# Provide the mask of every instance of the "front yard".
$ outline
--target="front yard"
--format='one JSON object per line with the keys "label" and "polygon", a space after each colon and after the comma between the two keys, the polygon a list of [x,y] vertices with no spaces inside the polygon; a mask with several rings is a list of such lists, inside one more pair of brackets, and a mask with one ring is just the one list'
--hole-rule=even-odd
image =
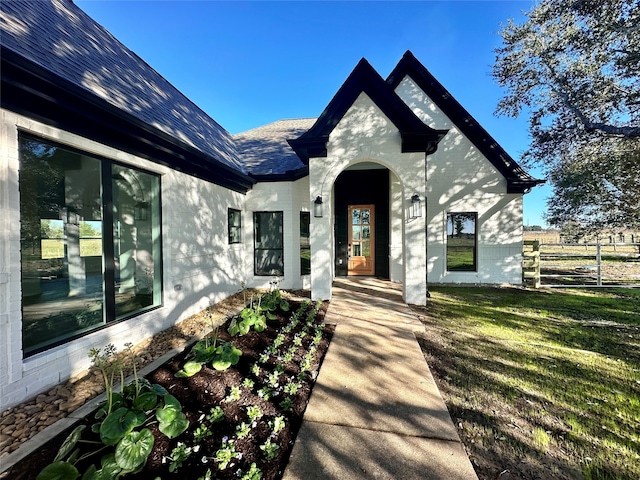
{"label": "front yard", "polygon": [[415,308],[426,328],[426,334],[419,342],[480,479],[638,479],[640,475],[640,289],[585,290],[527,290],[515,288],[483,288],[433,287],[427,308]]}

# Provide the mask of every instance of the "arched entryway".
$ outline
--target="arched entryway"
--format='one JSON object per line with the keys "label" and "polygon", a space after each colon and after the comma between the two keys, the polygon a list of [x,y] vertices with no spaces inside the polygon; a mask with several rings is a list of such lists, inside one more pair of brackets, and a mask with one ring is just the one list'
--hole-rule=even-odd
{"label": "arched entryway", "polygon": [[384,166],[370,162],[355,165],[342,172],[337,178],[334,185],[335,272],[336,276],[365,275],[388,279],[390,275],[389,256],[390,233],[389,208],[390,173]]}

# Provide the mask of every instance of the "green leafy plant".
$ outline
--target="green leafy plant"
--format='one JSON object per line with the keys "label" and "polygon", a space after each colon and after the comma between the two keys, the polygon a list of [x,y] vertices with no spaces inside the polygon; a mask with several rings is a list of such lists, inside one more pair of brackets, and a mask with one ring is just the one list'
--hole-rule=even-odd
{"label": "green leafy plant", "polygon": [[194,441],[197,443],[199,443],[208,437],[214,434],[213,433],[209,428],[208,428],[206,424],[201,424],[193,431]]}
{"label": "green leafy plant", "polygon": [[285,353],[283,357],[282,356],[282,360],[286,362],[290,362],[293,360],[294,354],[289,351],[290,352]]}
{"label": "green leafy plant", "polygon": [[258,420],[263,416],[263,412],[261,408],[257,406],[247,406],[247,414],[251,423]]}
{"label": "green leafy plant", "polygon": [[246,335],[252,328],[257,332],[263,332],[267,326],[267,319],[273,320],[277,318],[274,312],[279,308],[283,311],[289,311],[289,304],[287,300],[282,297],[276,283],[272,282],[272,290],[258,298],[256,303],[252,296],[250,305],[244,308],[240,313],[232,319],[228,328],[229,334],[233,336],[240,335]]}
{"label": "green leafy plant", "polygon": [[259,302],[255,308],[252,306],[243,308],[239,315],[233,317],[227,330],[231,336],[241,335],[242,336],[247,334],[250,330],[252,326],[256,332],[262,332],[266,327],[266,316],[261,313]]}
{"label": "green leafy plant", "polygon": [[279,373],[275,371],[268,375],[267,380],[269,386],[273,388],[277,387],[279,383],[279,378],[280,374]]}
{"label": "green leafy plant", "polygon": [[205,417],[210,423],[215,423],[219,422],[223,420],[225,415],[223,409],[219,406],[215,406],[217,407],[212,407],[209,414]]}
{"label": "green leafy plant", "polygon": [[270,399],[273,394],[272,390],[268,387],[263,387],[258,391],[258,395],[259,397],[264,399],[265,401]]}
{"label": "green leafy plant", "polygon": [[242,383],[243,386],[248,389],[252,389],[255,385],[255,381],[249,378],[245,378]]}
{"label": "green leafy plant", "polygon": [[[138,377],[134,366],[134,382],[124,387],[124,371],[128,364],[137,362],[130,343],[126,345],[126,355],[116,357],[116,349],[111,343],[102,350],[92,349],[89,354],[93,364],[101,371],[107,392],[107,399],[96,412],[95,418],[100,421],[92,426],[91,430],[99,435],[100,442],[82,440],[83,426],[76,428],[67,438],[59,450],[53,463],[44,468],[37,477],[41,479],[75,480],[80,474],[77,468],[79,462],[102,452],[99,469],[93,464],[84,473],[83,478],[99,480],[109,478],[117,479],[127,474],[138,472],[143,468],[154,446],[154,436],[146,426],[157,421],[160,432],[170,438],[174,438],[184,432],[188,427],[189,423],[182,410],[180,403],[161,386],[151,384],[147,381]],[[120,392],[115,392],[115,379],[120,379]],[[88,448],[84,448],[85,453],[81,453],[80,444]]]}
{"label": "green leafy plant", "polygon": [[285,416],[278,416],[268,422],[268,424],[272,431],[272,435],[276,435],[285,428],[286,424],[284,417]]}
{"label": "green leafy plant", "polygon": [[276,284],[272,290],[265,294],[261,298],[261,310],[264,311],[267,317],[272,320],[276,318],[274,311],[275,312],[278,308],[285,312],[289,312],[289,304],[286,299],[282,298],[280,290],[278,289]]}
{"label": "green leafy plant", "polygon": [[295,382],[291,381],[284,386],[284,392],[290,395],[294,395],[299,389],[303,385],[299,382]]}
{"label": "green leafy plant", "polygon": [[239,471],[238,475],[241,480],[262,480],[262,471],[257,467],[256,463],[252,463],[249,470],[246,472]]}
{"label": "green leafy plant", "polygon": [[109,344],[102,349],[91,348],[88,355],[91,360],[92,365],[100,370],[103,378],[107,400],[108,411],[110,412],[113,404],[113,394],[116,377],[116,373],[121,366],[122,365],[113,361],[116,352],[116,348],[113,344]]}
{"label": "green leafy plant", "polygon": [[230,389],[230,391],[228,395],[227,395],[223,401],[228,403],[239,400],[241,397],[241,391],[240,387],[236,386],[235,386]]}
{"label": "green leafy plant", "polygon": [[259,446],[260,449],[267,460],[271,460],[277,457],[278,451],[280,447],[278,444],[273,442],[270,437],[265,443]]}
{"label": "green leafy plant", "polygon": [[249,435],[249,434],[251,430],[251,425],[245,422],[243,422],[237,426],[235,431],[237,438],[241,438],[240,439],[244,438]]}
{"label": "green leafy plant", "polygon": [[218,340],[218,328],[214,329],[212,338],[207,337],[197,342],[193,347],[188,356],[189,360],[185,364],[182,369],[174,374],[178,377],[191,377],[200,371],[203,364],[210,364],[215,369],[220,371],[228,369],[232,365],[236,365],[239,361],[242,352],[230,343],[224,341]]}
{"label": "green leafy plant", "polygon": [[286,397],[283,401],[280,402],[280,406],[284,411],[288,411],[292,409],[293,407],[293,403],[290,397]]}
{"label": "green leafy plant", "polygon": [[204,475],[198,478],[197,480],[212,480],[212,473],[210,469],[207,469],[207,470]]}
{"label": "green leafy plant", "polygon": [[277,335],[273,342],[274,347],[278,347],[282,345],[286,337],[283,333]]}
{"label": "green leafy plant", "polygon": [[222,440],[220,448],[216,452],[215,457],[215,461],[217,462],[219,470],[223,470],[227,468],[232,461],[236,458],[235,446],[232,440],[230,440],[225,436]]}
{"label": "green leafy plant", "polygon": [[172,473],[178,470],[182,465],[185,460],[187,460],[192,453],[197,453],[199,450],[199,446],[190,447],[179,441],[176,446],[172,451],[171,455],[167,458],[171,460],[171,463],[168,470]]}

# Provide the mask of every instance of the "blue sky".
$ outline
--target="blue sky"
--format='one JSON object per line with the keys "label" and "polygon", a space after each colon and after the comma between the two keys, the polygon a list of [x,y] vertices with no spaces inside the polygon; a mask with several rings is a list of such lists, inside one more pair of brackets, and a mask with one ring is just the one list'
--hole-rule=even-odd
{"label": "blue sky", "polygon": [[[501,44],[499,29],[510,17],[520,23],[524,18],[521,12],[530,9],[534,0],[470,1],[413,1],[409,2],[363,1],[262,1],[162,0],[75,0],[76,4],[101,24],[231,133],[237,133],[281,119],[318,117],[361,58],[366,58],[385,79],[406,50],[410,50],[517,161],[529,144],[526,118],[496,117],[493,112],[503,92],[490,75],[495,56],[494,49]],[[542,213],[551,188],[545,186],[536,188],[525,197],[524,225],[543,225]],[[541,178],[542,172],[530,168],[533,175]]]}

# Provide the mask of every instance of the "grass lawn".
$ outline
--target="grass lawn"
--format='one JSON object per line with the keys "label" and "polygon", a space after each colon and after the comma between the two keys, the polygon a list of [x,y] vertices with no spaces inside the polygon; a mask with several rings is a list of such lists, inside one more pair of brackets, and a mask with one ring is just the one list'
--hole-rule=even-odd
{"label": "grass lawn", "polygon": [[640,472],[640,290],[626,289],[596,290],[559,289],[538,291],[513,288],[438,287],[430,289],[432,295],[426,308],[415,307],[426,327],[426,335],[418,339],[480,479],[639,479]]}

